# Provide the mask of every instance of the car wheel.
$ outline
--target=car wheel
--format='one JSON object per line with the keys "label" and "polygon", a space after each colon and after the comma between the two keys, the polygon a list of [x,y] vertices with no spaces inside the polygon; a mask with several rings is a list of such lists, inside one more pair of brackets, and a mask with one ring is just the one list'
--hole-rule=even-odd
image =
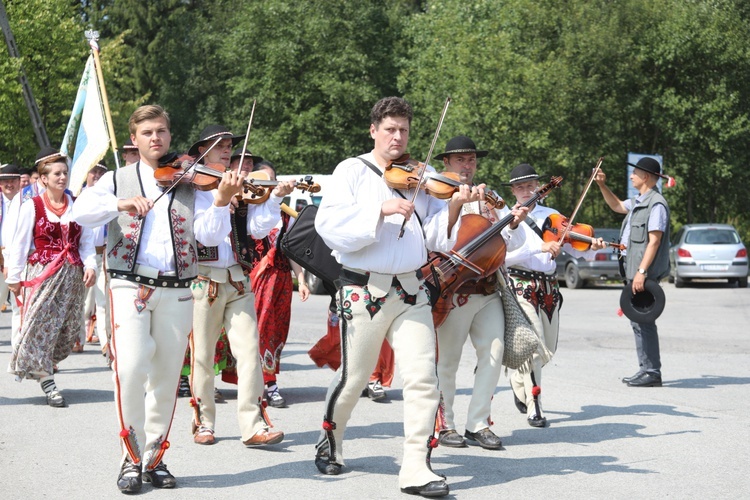
{"label": "car wheel", "polygon": [[305,280],[309,289],[311,294],[321,294],[325,293],[324,286],[322,280],[313,274],[309,272],[305,272]]}
{"label": "car wheel", "polygon": [[675,276],[674,280],[674,284],[676,288],[683,288],[686,284],[687,282],[688,281],[677,276]]}
{"label": "car wheel", "polygon": [[745,278],[739,278],[738,281],[738,287],[741,288],[747,288],[748,286],[748,277],[743,277]]}
{"label": "car wheel", "polygon": [[569,263],[566,267],[565,272],[565,279],[567,287],[573,289],[581,289],[584,285],[584,280],[580,276],[577,266],[573,263]]}

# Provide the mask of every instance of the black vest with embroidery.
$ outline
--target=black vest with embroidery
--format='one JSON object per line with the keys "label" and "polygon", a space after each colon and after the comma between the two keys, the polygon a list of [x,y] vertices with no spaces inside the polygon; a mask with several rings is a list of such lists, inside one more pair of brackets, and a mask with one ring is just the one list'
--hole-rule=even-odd
{"label": "black vest with embroidery", "polygon": [[[193,228],[193,219],[195,200],[195,190],[190,184],[180,184],[173,191],[168,205],[171,236],[177,276],[180,280],[191,279],[197,276],[197,253]],[[136,259],[140,245],[144,219],[139,218],[134,212],[122,213],[109,223],[107,245],[107,269],[113,272],[134,274]],[[114,189],[116,197],[124,199],[145,195],[138,167],[140,162],[117,169],[114,174]]]}
{"label": "black vest with embroidery", "polygon": [[[248,271],[252,270],[253,263],[257,258],[252,240],[247,233],[247,227],[248,205],[241,202],[230,217],[231,223],[231,230],[230,237],[232,250],[237,261],[242,267]],[[209,262],[218,260],[218,246],[208,247],[198,243],[198,258],[199,262]]]}

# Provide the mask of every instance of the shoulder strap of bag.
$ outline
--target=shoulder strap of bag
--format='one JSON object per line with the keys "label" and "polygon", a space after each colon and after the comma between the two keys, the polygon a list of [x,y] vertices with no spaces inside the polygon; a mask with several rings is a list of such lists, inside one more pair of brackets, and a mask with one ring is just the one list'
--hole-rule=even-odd
{"label": "shoulder strap of bag", "polygon": [[[379,176],[382,177],[383,175],[381,171],[377,167],[367,160],[360,156],[356,157],[359,159],[373,171]],[[397,194],[404,199],[408,199],[399,189],[393,189]],[[421,227],[423,226],[421,219],[415,208],[414,213]],[[424,234],[424,228],[423,231]]]}
{"label": "shoulder strap of bag", "polygon": [[543,238],[542,232],[541,230],[534,221],[534,220],[527,216],[525,220],[524,221],[540,238]]}

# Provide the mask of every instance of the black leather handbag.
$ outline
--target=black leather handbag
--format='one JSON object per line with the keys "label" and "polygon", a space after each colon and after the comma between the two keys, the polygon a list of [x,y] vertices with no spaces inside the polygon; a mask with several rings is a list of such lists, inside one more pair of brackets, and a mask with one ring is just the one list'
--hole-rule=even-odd
{"label": "black leather handbag", "polygon": [[342,267],[331,254],[331,250],[320,237],[315,228],[315,218],[318,210],[317,206],[310,204],[300,210],[295,222],[282,238],[281,243],[281,250],[287,257],[297,263],[303,268],[323,280],[327,289],[335,290],[334,281],[338,279]]}

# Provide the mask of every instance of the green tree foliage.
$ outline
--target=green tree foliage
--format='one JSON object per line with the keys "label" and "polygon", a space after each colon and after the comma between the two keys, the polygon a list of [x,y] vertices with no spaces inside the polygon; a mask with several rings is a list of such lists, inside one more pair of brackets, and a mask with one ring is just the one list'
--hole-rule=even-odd
{"label": "green tree foliage", "polygon": [[[268,1],[194,0],[46,0],[5,0],[23,61],[0,58],[1,159],[29,159],[36,150],[16,76],[19,62],[24,64],[53,143],[60,141],[87,53],[82,30],[92,27],[101,32],[102,63],[119,143],[127,137],[127,118],[142,103],[160,103],[171,113],[174,149],[186,149],[206,124],[223,123],[244,134],[253,99],[258,100],[249,148],[276,163],[281,173],[329,172],[341,159],[370,149],[368,110],[379,97],[403,94],[414,106],[410,151],[419,159],[426,154],[446,96],[454,98],[435,151],[440,151],[452,134],[468,134],[492,154],[480,163],[479,177],[498,190],[515,164],[528,161],[543,173],[565,176],[563,187],[555,191],[549,203],[565,213],[571,212],[598,157],[605,156],[604,168],[616,193],[625,196],[627,152],[663,154],[666,171],[677,178],[677,188],[664,191],[672,206],[675,225],[696,221],[732,222],[750,239],[750,219],[743,207],[748,176],[748,105],[750,8],[742,0],[456,0]],[[616,225],[621,218],[606,208],[595,186],[583,205],[579,219],[597,225]]]}
{"label": "green tree foliage", "polygon": [[[522,160],[533,164],[543,173],[564,175],[564,187],[553,195],[552,205],[569,214],[598,156],[606,156],[604,167],[620,197],[625,195],[625,163],[627,152],[663,154],[666,171],[677,178],[678,187],[664,193],[673,205],[674,221],[679,224],[694,221],[734,222],[748,231],[748,220],[743,210],[742,191],[733,188],[736,179],[745,179],[748,104],[747,12],[742,3],[729,1],[626,0],[621,2],[572,0],[568,2],[519,0],[466,2],[447,0],[431,3],[424,13],[411,17],[408,33],[413,42],[406,57],[409,69],[400,75],[399,86],[418,110],[412,142],[424,150],[444,97],[450,95],[455,99],[439,145],[458,132],[472,136],[493,154],[481,164],[480,177],[495,186],[506,179],[511,168]],[[593,223],[612,225],[616,220],[593,187],[581,214]]]}
{"label": "green tree foliage", "polygon": [[258,99],[250,141],[251,149],[276,162],[282,172],[330,172],[342,158],[369,150],[372,146],[368,131],[370,107],[381,96],[395,94],[398,56],[394,49],[402,44],[398,21],[389,17],[388,5],[374,0],[355,2],[337,0],[304,2],[284,1],[253,3],[239,9],[226,7],[235,23],[220,52],[224,66],[234,66],[235,72],[226,82],[229,92],[224,98],[231,104],[226,119],[237,130],[245,131],[250,114],[252,99]]}
{"label": "green tree foliage", "polygon": [[0,162],[15,162],[22,166],[31,166],[39,150],[18,78],[20,68],[23,67],[36,101],[50,141],[55,146],[59,146],[68,120],[88,52],[88,48],[82,31],[76,20],[75,11],[69,0],[5,0],[4,3],[19,53],[20,59],[11,59],[4,43],[0,56]]}

